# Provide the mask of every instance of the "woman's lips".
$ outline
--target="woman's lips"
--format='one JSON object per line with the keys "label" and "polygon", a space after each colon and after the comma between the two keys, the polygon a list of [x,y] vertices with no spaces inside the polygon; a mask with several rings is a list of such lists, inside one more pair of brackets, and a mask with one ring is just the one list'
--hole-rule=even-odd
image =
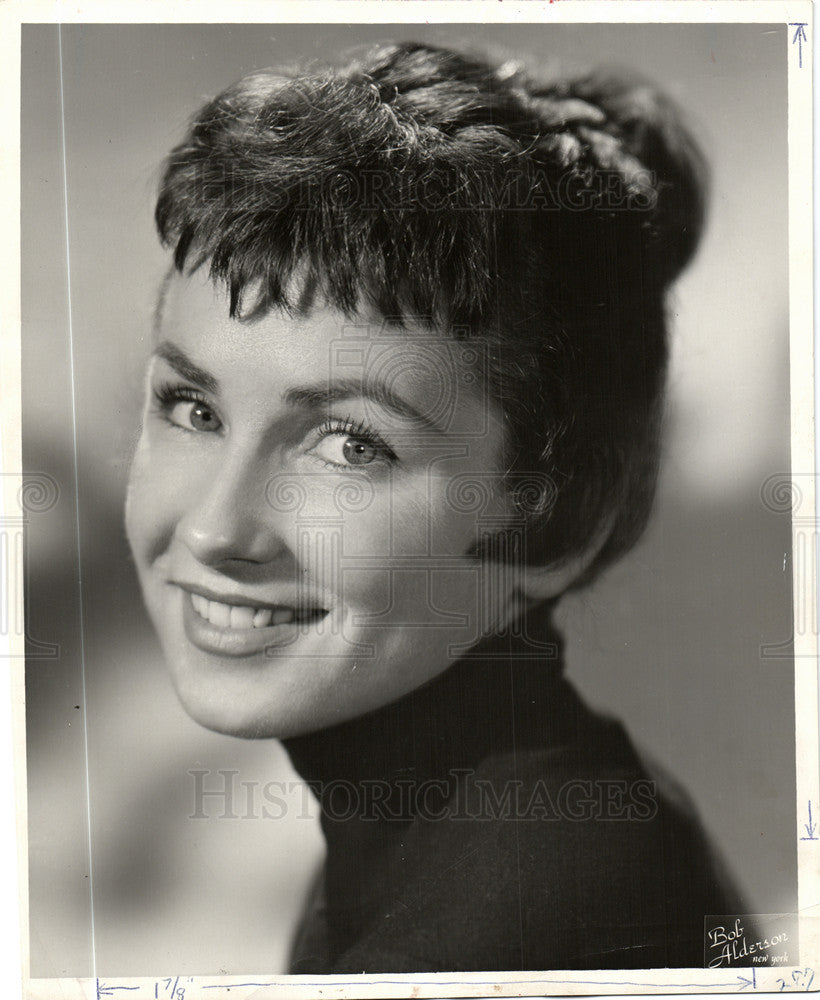
{"label": "woman's lips", "polygon": [[321,621],[328,613],[326,609],[316,608],[309,609],[281,606],[257,607],[229,604],[209,599],[183,589],[183,623],[187,638],[202,651],[219,655],[238,657],[255,655],[265,651],[269,647],[283,646],[294,642],[300,633],[305,631],[313,624]]}

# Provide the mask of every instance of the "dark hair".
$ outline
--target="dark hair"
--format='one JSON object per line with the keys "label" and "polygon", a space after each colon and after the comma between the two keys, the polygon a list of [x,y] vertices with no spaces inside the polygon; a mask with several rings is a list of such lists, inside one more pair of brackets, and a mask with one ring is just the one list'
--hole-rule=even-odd
{"label": "dark hair", "polygon": [[[425,317],[428,325],[483,339],[488,355],[488,382],[506,417],[511,491],[529,520],[526,560],[533,563],[561,561],[603,542],[587,577],[631,547],[646,523],[655,487],[667,349],[664,293],[694,252],[703,220],[703,160],[671,104],[643,81],[594,73],[535,81],[514,64],[497,65],[442,48],[405,42],[372,48],[342,68],[251,74],[205,105],[167,161],[156,210],[156,224],[179,269],[209,263],[212,278],[228,285],[232,315],[254,315],[274,306],[291,309],[288,293],[295,270],[305,267],[329,304],[350,316],[366,301],[387,317]],[[539,473],[546,487],[516,492],[517,473]],[[251,285],[259,294],[246,304]]]}

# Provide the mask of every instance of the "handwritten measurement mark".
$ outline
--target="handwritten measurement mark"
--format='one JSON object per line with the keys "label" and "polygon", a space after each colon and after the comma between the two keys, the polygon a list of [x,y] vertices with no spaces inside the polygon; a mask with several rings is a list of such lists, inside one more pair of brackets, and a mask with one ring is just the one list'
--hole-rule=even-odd
{"label": "handwritten measurement mark", "polygon": [[752,979],[750,980],[742,976],[738,976],[738,981],[743,984],[738,988],[740,993],[748,987],[756,990],[756,970],[752,967]]}
{"label": "handwritten measurement mark", "polygon": [[[170,1000],[185,1000],[185,988],[179,985],[180,980],[180,976],[174,977],[167,977],[161,980],[156,981],[154,985],[154,1000],[160,1000],[167,995]],[[193,983],[193,977],[187,977],[187,983]],[[160,992],[160,983],[164,984]]]}
{"label": "handwritten measurement mark", "polygon": [[[718,981],[710,981],[694,983],[686,982],[656,982],[620,980],[615,981],[593,980],[556,980],[540,978],[523,980],[504,980],[504,986],[579,985],[602,986],[646,986],[677,990],[695,990],[704,988],[731,989],[737,985],[737,978],[734,982]],[[322,981],[299,982],[298,986],[323,988],[340,987],[355,985],[349,981],[322,980]],[[432,980],[428,981],[413,979],[411,985],[436,987],[447,986],[464,986],[464,980],[447,981],[443,980]],[[366,986],[408,986],[408,980],[368,980]],[[247,987],[271,987],[282,984],[271,982],[230,983],[231,990]],[[480,981],[470,980],[470,986],[496,986],[498,981]],[[203,984],[200,989],[226,989],[225,983]]]}
{"label": "handwritten measurement mark", "polygon": [[793,970],[791,981],[781,978],[775,981],[780,984],[778,992],[791,991],[809,992],[814,978],[814,971],[810,968]]}
{"label": "handwritten measurement mark", "polygon": [[797,29],[792,40],[792,46],[795,42],[798,44],[799,60],[799,68],[802,68],[802,44],[805,40],[808,44],[808,38],[805,29],[807,25],[807,22],[790,22],[789,25]]}
{"label": "handwritten measurement mark", "polygon": [[[587,980],[555,980],[547,978],[539,978],[508,982],[507,985],[559,984],[629,986],[653,985],[668,988],[686,989],[691,988],[720,988],[742,992],[749,990],[755,991],[758,987],[756,969],[750,967],[751,977],[737,975],[735,982],[671,983],[654,984],[624,980],[607,981]],[[809,992],[816,974],[812,968],[806,967],[791,971],[791,978],[777,978],[777,992]],[[154,1000],[185,1000],[186,988],[179,986],[181,976],[154,981]],[[96,978],[96,1000],[115,995],[114,991],[132,991],[141,989],[140,985],[115,985],[102,982]],[[227,990],[281,986],[281,983],[267,982],[230,983]],[[405,985],[405,980],[373,980],[367,985]],[[300,983],[300,985],[335,986],[350,985],[349,982],[324,982]],[[226,989],[226,983],[200,984],[199,989]],[[417,985],[444,985],[440,980],[419,983],[416,979]],[[186,977],[185,982],[192,985],[196,977]],[[761,987],[768,992],[774,990],[764,982]],[[462,985],[460,981],[444,983],[448,985]],[[474,985],[492,985],[488,982]]]}
{"label": "handwritten measurement mark", "polygon": [[818,841],[817,830],[817,825],[812,819],[811,801],[809,799],[808,804],[808,823],[804,824],[807,835],[800,838],[803,841]]}

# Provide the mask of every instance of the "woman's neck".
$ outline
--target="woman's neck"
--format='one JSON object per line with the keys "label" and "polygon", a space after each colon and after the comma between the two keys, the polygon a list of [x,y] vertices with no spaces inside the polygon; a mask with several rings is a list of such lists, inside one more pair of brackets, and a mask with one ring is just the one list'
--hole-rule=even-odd
{"label": "woman's neck", "polygon": [[528,616],[522,628],[506,635],[485,638],[436,678],[390,705],[327,729],[283,741],[295,768],[310,783],[323,806],[327,805],[325,788],[335,782],[332,793],[340,796],[340,782],[371,782],[424,781],[445,778],[451,769],[475,766],[487,753],[545,738],[552,712],[545,714],[545,701],[557,696],[562,668],[562,641],[551,625],[550,607]]}

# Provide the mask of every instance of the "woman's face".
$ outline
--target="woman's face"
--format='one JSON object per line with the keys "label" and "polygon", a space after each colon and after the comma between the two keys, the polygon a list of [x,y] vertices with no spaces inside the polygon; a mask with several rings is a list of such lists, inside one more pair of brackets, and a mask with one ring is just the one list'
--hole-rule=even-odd
{"label": "woman's face", "polygon": [[192,717],[211,729],[242,736],[291,736],[332,725],[388,703],[436,676],[506,615],[512,589],[503,570],[470,554],[481,532],[499,529],[507,510],[501,483],[502,421],[482,387],[480,348],[414,327],[395,329],[364,315],[354,324],[320,304],[293,317],[276,310],[250,322],[229,318],[227,295],[200,274],[172,277],[150,366],[142,434],[131,472],[126,522],[143,592],[182,703]]}

